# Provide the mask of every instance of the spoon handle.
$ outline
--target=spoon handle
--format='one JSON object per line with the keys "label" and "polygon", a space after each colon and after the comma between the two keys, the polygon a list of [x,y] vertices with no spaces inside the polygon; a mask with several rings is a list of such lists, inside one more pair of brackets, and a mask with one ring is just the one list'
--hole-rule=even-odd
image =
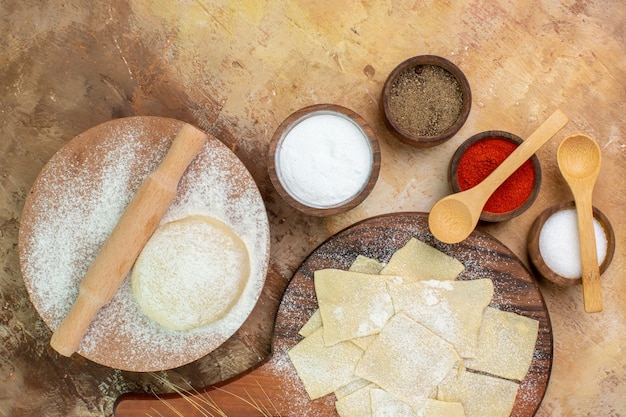
{"label": "spoon handle", "polygon": [[593,221],[592,192],[590,187],[576,187],[578,188],[574,194],[577,216],[580,245],[584,309],[588,313],[600,312],[603,308],[600,281],[600,272],[597,254],[597,249]]}
{"label": "spoon handle", "polygon": [[474,187],[478,190],[481,190],[481,196],[485,202],[497,188],[509,177],[527,160],[552,137],[568,123],[568,118],[562,111],[557,110],[547,119],[526,139],[490,174],[484,179],[480,187]]}

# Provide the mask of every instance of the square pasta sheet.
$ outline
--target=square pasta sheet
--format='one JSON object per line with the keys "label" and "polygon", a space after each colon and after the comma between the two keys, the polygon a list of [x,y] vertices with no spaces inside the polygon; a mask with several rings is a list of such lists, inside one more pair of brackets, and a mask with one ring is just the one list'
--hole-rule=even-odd
{"label": "square pasta sheet", "polygon": [[539,322],[516,314],[489,307],[493,294],[493,283],[488,279],[461,281],[455,279],[464,268],[459,261],[413,237],[392,256],[387,264],[359,255],[348,271],[329,269],[316,271],[314,276],[319,308],[299,332],[304,338],[288,354],[312,400],[334,392],[338,414],[343,417],[359,416],[430,417],[446,416],[491,417],[508,416],[514,404],[520,381],[524,379],[533,357]]}

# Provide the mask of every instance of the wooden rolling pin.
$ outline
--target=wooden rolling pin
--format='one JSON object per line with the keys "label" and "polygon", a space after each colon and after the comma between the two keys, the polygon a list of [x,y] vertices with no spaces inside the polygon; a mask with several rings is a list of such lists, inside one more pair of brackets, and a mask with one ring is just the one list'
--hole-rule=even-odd
{"label": "wooden rolling pin", "polygon": [[176,195],[178,183],[189,165],[207,141],[206,134],[193,126],[185,124],[176,135],[169,150],[157,170],[148,176],[126,208],[123,214],[87,272],[80,285],[78,297],[67,315],[52,336],[50,344],[60,354],[68,357],[77,351],[88,327],[99,310],[111,300],[130,270],[141,251],[155,230]]}

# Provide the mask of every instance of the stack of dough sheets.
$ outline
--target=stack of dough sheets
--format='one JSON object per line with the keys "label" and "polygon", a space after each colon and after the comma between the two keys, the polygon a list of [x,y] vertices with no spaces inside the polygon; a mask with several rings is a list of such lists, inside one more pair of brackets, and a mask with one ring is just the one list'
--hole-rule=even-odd
{"label": "stack of dough sheets", "polygon": [[348,270],[325,269],[314,272],[314,282],[319,308],[299,332],[303,339],[289,351],[289,356],[310,398],[315,399],[334,393],[337,412],[342,417],[458,417],[508,417],[514,405],[520,381],[525,378],[533,358],[538,331],[538,321],[490,307],[494,290],[491,279],[456,280],[465,267],[461,262],[417,239],[413,238],[391,256],[387,264],[359,255]]}

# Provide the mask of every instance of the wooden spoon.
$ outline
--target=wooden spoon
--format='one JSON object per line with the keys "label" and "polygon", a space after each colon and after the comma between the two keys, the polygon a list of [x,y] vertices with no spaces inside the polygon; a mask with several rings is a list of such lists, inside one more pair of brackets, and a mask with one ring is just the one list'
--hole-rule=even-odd
{"label": "wooden spoon", "polygon": [[578,222],[582,275],[583,295],[585,312],[590,313],[602,311],[602,300],[600,284],[600,271],[598,263],[596,243],[593,222],[593,214],[592,195],[594,186],[600,170],[601,162],[601,152],[597,143],[590,137],[580,134],[575,134],[564,139],[559,146],[557,152],[557,159],[559,168],[574,196]]}
{"label": "wooden spoon", "polygon": [[178,133],[165,157],[155,172],[149,175],[139,188],[92,264],[80,284],[78,297],[67,315],[53,334],[50,344],[57,352],[68,357],[77,351],[85,333],[98,311],[112,299],[144,246],[154,231],[176,195],[178,183],[188,166],[200,151],[207,140],[206,133],[186,123]]}
{"label": "wooden spoon", "polygon": [[567,124],[568,118],[558,109],[532,134],[515,149],[490,175],[477,185],[467,190],[447,196],[437,202],[431,210],[428,220],[430,230],[436,238],[445,243],[458,243],[469,236],[477,224],[484,205],[496,189],[544,144],[554,135]]}

